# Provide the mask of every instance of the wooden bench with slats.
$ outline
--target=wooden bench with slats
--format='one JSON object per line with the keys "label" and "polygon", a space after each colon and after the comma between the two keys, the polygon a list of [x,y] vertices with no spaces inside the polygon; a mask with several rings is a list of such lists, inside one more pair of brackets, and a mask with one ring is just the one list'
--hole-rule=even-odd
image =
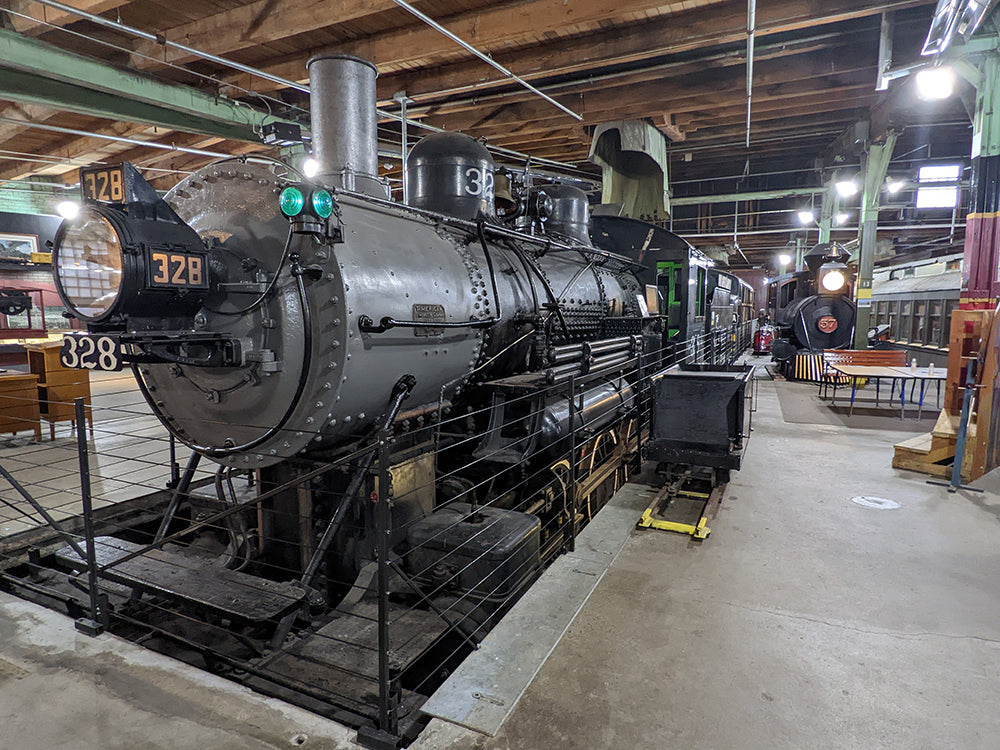
{"label": "wooden bench with slats", "polygon": [[831,366],[836,365],[899,367],[906,367],[906,353],[902,350],[837,350],[823,350],[823,371],[820,378],[819,395],[824,398],[827,393],[829,386],[833,386],[835,399],[837,386],[846,381]]}

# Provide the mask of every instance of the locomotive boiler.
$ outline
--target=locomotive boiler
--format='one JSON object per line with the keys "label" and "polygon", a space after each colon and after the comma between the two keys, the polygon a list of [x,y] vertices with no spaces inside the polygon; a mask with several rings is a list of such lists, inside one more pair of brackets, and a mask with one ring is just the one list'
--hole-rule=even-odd
{"label": "locomotive boiler", "polygon": [[[539,368],[541,351],[600,338],[607,317],[636,317],[639,286],[626,261],[583,244],[523,235],[500,225],[493,208],[493,162],[485,147],[457,133],[428,136],[411,150],[409,205],[394,204],[377,175],[373,65],[340,55],[311,60],[314,154],[321,167],[314,184],[299,183],[279,165],[234,161],[210,166],[182,180],[161,202],[146,190],[137,175],[122,176],[132,193],[119,202],[89,202],[82,218],[61,227],[55,257],[58,287],[70,310],[96,333],[112,333],[136,352],[136,376],[155,413],[180,440],[219,462],[236,467],[261,467],[341,443],[367,432],[381,415],[401,374],[413,376],[407,411],[451,403],[469,385]],[[583,194],[561,196],[556,202],[563,211],[587,209]]]}

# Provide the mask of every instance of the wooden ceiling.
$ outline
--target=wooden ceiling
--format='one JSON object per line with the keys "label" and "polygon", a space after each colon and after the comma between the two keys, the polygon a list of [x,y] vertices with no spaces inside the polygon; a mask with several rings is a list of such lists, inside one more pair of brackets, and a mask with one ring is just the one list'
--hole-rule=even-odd
{"label": "wooden ceiling", "polygon": [[[379,107],[398,112],[392,95],[403,90],[412,99],[411,116],[436,127],[465,132],[495,145],[573,165],[586,174],[600,175],[587,158],[593,126],[612,120],[646,118],[670,136],[670,177],[675,197],[820,185],[817,159],[832,159],[831,144],[880,100],[875,88],[881,14],[894,13],[893,66],[915,62],[935,5],[927,0],[768,0],[757,5],[750,148],[746,148],[747,3],[724,0],[523,0],[503,3],[480,0],[414,0],[415,7],[584,117],[581,123],[507,78],[389,0],[65,0],[72,6],[292,81],[306,82],[306,61],[317,52],[344,51],[373,60],[379,66]],[[98,160],[127,159],[147,169],[157,187],[166,188],[213,157],[162,148],[177,145],[226,155],[266,151],[263,145],[110,120],[17,101],[0,101],[0,180],[48,175],[73,184],[78,165]],[[166,80],[192,86],[292,118],[304,118],[309,100],[299,91],[28,0],[4,0],[6,28],[47,43]],[[895,154],[911,153],[893,168],[911,170],[918,159],[969,156],[969,119],[958,97],[932,105],[910,105],[894,122],[901,135]],[[755,262],[765,260],[788,240],[795,200],[742,205],[738,245]],[[696,244],[732,245],[734,203],[678,208],[674,230],[696,236]],[[157,142],[161,149],[103,139],[100,134]],[[398,141],[398,124],[387,120],[382,127],[386,141]],[[84,134],[37,129],[36,123],[65,127]],[[904,233],[914,243],[941,231]]]}

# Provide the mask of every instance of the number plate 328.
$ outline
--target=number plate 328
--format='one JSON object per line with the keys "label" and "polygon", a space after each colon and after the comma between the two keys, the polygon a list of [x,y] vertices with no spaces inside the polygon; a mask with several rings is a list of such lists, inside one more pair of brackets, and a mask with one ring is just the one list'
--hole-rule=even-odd
{"label": "number plate 328", "polygon": [[60,362],[66,368],[111,371],[118,371],[122,369],[122,349],[121,344],[117,337],[109,335],[81,334],[65,334],[60,352]]}

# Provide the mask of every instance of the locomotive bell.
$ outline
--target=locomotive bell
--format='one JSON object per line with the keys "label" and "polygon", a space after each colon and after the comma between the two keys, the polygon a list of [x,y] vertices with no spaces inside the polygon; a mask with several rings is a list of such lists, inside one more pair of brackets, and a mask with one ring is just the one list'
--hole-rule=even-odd
{"label": "locomotive bell", "polygon": [[437,133],[425,137],[413,147],[407,159],[407,168],[409,175],[407,201],[410,206],[466,220],[494,217],[494,162],[486,148],[473,138],[459,133]]}
{"label": "locomotive bell", "polygon": [[519,202],[514,199],[512,189],[510,174],[506,169],[500,169],[495,175],[495,189],[494,204],[497,212],[503,217],[509,217],[515,213],[519,206]]}

